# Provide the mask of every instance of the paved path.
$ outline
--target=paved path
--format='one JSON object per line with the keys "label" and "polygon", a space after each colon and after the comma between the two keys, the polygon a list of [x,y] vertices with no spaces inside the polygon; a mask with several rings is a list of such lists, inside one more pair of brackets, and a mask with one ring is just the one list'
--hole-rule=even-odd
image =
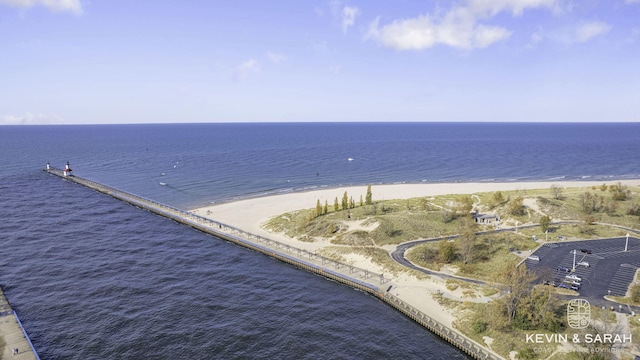
{"label": "paved path", "polygon": [[[34,360],[38,359],[24,333],[16,317],[1,289],[0,290],[0,346],[2,346],[0,354],[0,359],[25,360]],[[13,351],[17,348],[17,354]]]}

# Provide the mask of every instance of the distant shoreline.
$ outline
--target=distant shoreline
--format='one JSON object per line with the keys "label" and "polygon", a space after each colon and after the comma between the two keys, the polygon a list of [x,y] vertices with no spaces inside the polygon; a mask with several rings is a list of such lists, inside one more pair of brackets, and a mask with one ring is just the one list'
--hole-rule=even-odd
{"label": "distant shoreline", "polygon": [[[619,182],[625,184],[640,184],[640,177],[636,178],[627,178],[604,180],[566,180],[562,179],[556,180],[547,179],[533,180],[515,180],[511,181],[501,180],[485,180],[435,181],[431,182],[427,181],[414,182],[410,181],[388,182],[380,182],[356,184],[331,184],[312,186],[308,186],[297,188],[293,187],[287,188],[258,191],[241,195],[230,196],[213,201],[209,201],[200,206],[197,205],[190,208],[194,210],[212,206],[216,206],[243,201],[269,197],[274,197],[291,194],[306,193],[336,189],[365,188],[370,184],[375,190],[381,187],[396,186],[437,186],[441,185],[445,186],[450,185],[455,186],[467,184],[479,185],[481,187],[485,184],[525,184],[529,185],[538,184],[547,185],[549,186],[529,187],[526,188],[531,190],[548,188],[552,185],[564,185],[564,187],[585,187],[598,186],[604,184],[615,184]],[[508,186],[503,189],[497,190],[487,190],[490,191],[509,191]],[[482,191],[461,192],[461,194],[480,192],[486,192]]]}

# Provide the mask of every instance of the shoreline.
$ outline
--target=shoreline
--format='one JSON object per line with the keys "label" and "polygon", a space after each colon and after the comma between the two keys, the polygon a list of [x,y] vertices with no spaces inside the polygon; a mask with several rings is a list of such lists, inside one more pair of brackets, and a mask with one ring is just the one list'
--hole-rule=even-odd
{"label": "shoreline", "polygon": [[[303,242],[280,233],[273,233],[262,228],[263,224],[273,217],[292,211],[311,209],[319,199],[322,205],[326,200],[330,205],[337,196],[339,200],[345,191],[356,200],[361,194],[364,199],[367,186],[348,186],[293,193],[282,194],[241,200],[235,202],[212,205],[190,210],[194,214],[229,225],[255,235],[275,240],[282,243],[315,252],[331,245],[328,241]],[[588,188],[605,184],[610,185],[619,183],[631,186],[640,186],[640,179],[633,180],[591,181],[480,183],[476,182],[470,183],[406,184],[376,185],[371,186],[374,202],[384,200],[400,200],[419,197],[481,193],[500,191],[521,191],[550,189],[552,185],[564,188]],[[453,324],[457,317],[455,311],[440,304],[434,297],[439,296],[459,301],[486,302],[493,300],[492,296],[487,297],[469,298],[460,289],[452,291],[447,288],[445,280],[437,274],[427,279],[419,279],[407,273],[391,276],[387,292],[449,328],[454,329]],[[351,254],[347,257],[353,265],[376,272],[387,272],[365,256]],[[490,343],[495,339],[487,338],[482,346],[492,352]],[[397,245],[380,246],[390,254]],[[356,225],[352,220],[349,226]]]}
{"label": "shoreline", "polygon": [[[351,196],[358,196],[353,191],[361,190],[363,197],[367,187],[351,187],[265,197],[185,211],[109,187],[80,177],[71,176],[67,179],[118,199],[223,239],[254,250],[274,258],[377,296],[386,303],[474,358],[504,358],[492,350],[491,345],[494,339],[487,337],[480,343],[456,330],[453,325],[457,318],[455,310],[441,304],[440,299],[445,298],[463,302],[489,302],[497,296],[476,295],[476,291],[482,293],[482,289],[475,289],[471,297],[460,288],[450,289],[439,274],[426,278],[418,278],[414,274],[401,271],[389,274],[385,268],[376,266],[369,257],[356,254],[346,261],[329,259],[316,252],[327,243],[309,243],[261,229],[261,224],[271,217],[303,207],[308,209],[321,197],[328,199],[341,196],[341,192],[352,191]],[[541,182],[510,183],[470,183],[438,184],[421,184],[415,185],[401,184],[372,187],[374,201],[398,199],[423,196],[465,194],[498,191],[545,189],[547,185],[582,188],[619,183],[636,186],[640,183],[639,179],[630,181],[592,182]],[[59,170],[50,169],[49,173],[63,177]],[[379,281],[372,275],[381,269],[384,273],[379,274]],[[396,245],[378,247],[388,251]],[[354,276],[363,276],[365,281],[359,280]],[[304,200],[306,205],[299,205]]]}
{"label": "shoreline", "polygon": [[[340,199],[345,191],[358,203],[360,196],[365,197],[367,185],[360,186],[342,186],[255,197],[194,208],[188,211],[244,230],[262,236],[271,236],[275,240],[288,242],[292,240],[287,237],[264,230],[261,226],[271,218],[288,212],[307,209],[313,209],[319,199],[322,205],[326,202],[332,205],[335,198]],[[458,195],[502,191],[520,191],[550,189],[552,185],[568,188],[586,188],[605,184],[609,185],[619,183],[635,186],[640,186],[640,179],[627,180],[595,181],[555,181],[503,182],[499,183],[485,182],[427,183],[412,183],[377,185],[372,185],[372,192],[374,201],[394,200],[445,195]],[[317,250],[317,246],[307,244],[305,248],[309,250]],[[295,241],[299,246],[301,241]]]}
{"label": "shoreline", "polygon": [[[499,184],[503,185],[514,184],[576,184],[576,187],[582,187],[578,184],[590,184],[584,186],[600,185],[604,183],[608,184],[637,182],[640,185],[640,177],[636,178],[625,177],[606,180],[601,180],[573,179],[567,180],[560,178],[556,180],[548,179],[534,179],[524,180],[516,179],[512,180],[504,179],[484,179],[454,181],[448,180],[436,181],[430,182],[425,180],[416,182],[407,181],[389,182],[383,182],[355,184],[334,184],[312,185],[297,188],[293,187],[252,192],[241,195],[236,195],[223,197],[188,206],[191,209],[198,209],[202,208],[258,199],[262,198],[273,197],[295,194],[299,194],[346,188],[365,188],[370,185],[374,188],[392,186],[423,186],[454,185],[475,184],[479,185],[488,184]],[[533,187],[529,189],[537,189]]]}

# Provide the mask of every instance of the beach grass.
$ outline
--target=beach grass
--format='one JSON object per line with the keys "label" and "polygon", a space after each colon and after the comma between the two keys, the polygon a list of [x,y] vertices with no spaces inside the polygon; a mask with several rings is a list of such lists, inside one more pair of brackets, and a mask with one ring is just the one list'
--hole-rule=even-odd
{"label": "beach grass", "polygon": [[[640,206],[639,187],[625,185],[626,195],[624,200],[612,201],[614,184],[579,188],[539,189],[532,190],[522,189],[466,195],[447,195],[378,201],[371,205],[357,206],[351,209],[334,211],[331,206],[329,213],[317,216],[313,209],[299,210],[275,216],[266,223],[265,228],[303,241],[318,238],[328,239],[332,244],[358,247],[394,245],[413,240],[446,237],[452,238],[464,230],[466,214],[460,211],[460,206],[467,198],[471,198],[474,208],[500,215],[503,225],[520,226],[518,231],[477,235],[473,259],[463,264],[457,256],[451,263],[459,270],[459,274],[487,279],[495,266],[505,260],[520,257],[540,245],[532,240],[533,235],[539,240],[557,241],[562,238],[583,240],[622,236],[628,231],[611,225],[637,228],[640,224],[640,217],[631,211]],[[438,243],[429,243],[414,247],[407,255],[412,262],[429,269],[438,270],[447,262],[438,259]],[[530,226],[537,224],[545,214],[554,220],[571,222],[552,224],[546,234],[540,226]],[[514,199],[527,199],[528,205],[514,212],[511,204]],[[584,197],[587,192],[594,201],[594,209],[585,212]],[[491,227],[480,227],[476,230],[491,230]]]}
{"label": "beach grass", "polygon": [[428,275],[418,271],[407,268],[399,264],[392,259],[387,251],[379,248],[371,247],[356,247],[334,246],[323,247],[320,253],[324,256],[334,260],[349,264],[350,263],[345,257],[350,254],[360,255],[370,259],[371,263],[381,267],[386,271],[383,272],[397,276],[402,273],[414,276],[418,279],[429,279]]}
{"label": "beach grass", "polygon": [[[477,184],[479,188],[495,190],[479,193],[471,193],[472,187],[462,187],[458,184],[432,185],[439,190],[434,195],[395,199],[387,195],[387,200],[374,199],[374,203],[342,210],[328,206],[326,211],[318,207],[286,212],[270,218],[262,226],[270,232],[289,236],[286,240],[312,242],[304,245],[332,259],[375,271],[380,271],[395,277],[399,275],[427,276],[398,264],[389,256],[397,244],[418,240],[429,241],[412,247],[405,255],[414,264],[429,269],[468,278],[483,280],[493,285],[496,281],[495,272],[505,263],[517,264],[546,241],[550,242],[594,239],[623,236],[630,230],[619,227],[638,229],[640,225],[640,186],[623,185],[624,197],[613,199],[620,184],[608,184],[557,188],[554,184],[545,184],[551,188],[520,189],[516,186],[536,186],[530,183],[526,184]],[[483,345],[484,337],[496,339],[488,346],[506,358],[515,348],[524,359],[534,355],[524,340],[526,333],[505,322],[504,315],[497,311],[493,299],[502,299],[499,288],[488,286],[475,287],[462,280],[450,280],[440,285],[420,284],[430,288],[431,295],[441,305],[454,311],[454,326]],[[494,214],[500,216],[500,226],[473,224],[472,215],[476,211],[485,214]],[[307,207],[325,200],[317,201],[312,196],[330,199],[334,197],[328,189],[296,199],[314,199],[299,207]],[[464,237],[468,236],[470,227],[475,234],[472,241],[472,255],[465,251]],[[552,221],[547,234],[539,224],[544,216],[549,216]],[[412,184],[405,188],[398,186],[393,189],[412,189],[411,194],[419,194]],[[462,194],[445,194],[451,188],[461,189]],[[419,298],[407,293],[407,298],[419,305]],[[567,290],[560,295],[577,296],[575,292]],[[293,202],[287,205],[289,209],[296,209]],[[558,294],[563,290],[550,289]],[[485,326],[482,319],[490,319]],[[633,330],[640,327],[633,323]],[[350,187],[349,192],[358,190]],[[342,195],[343,188],[336,195]]]}

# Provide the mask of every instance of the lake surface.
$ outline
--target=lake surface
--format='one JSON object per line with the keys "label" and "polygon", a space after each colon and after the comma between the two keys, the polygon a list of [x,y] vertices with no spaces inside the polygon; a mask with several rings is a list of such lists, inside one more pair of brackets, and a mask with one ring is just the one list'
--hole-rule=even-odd
{"label": "lake surface", "polygon": [[0,282],[42,359],[72,359],[349,358],[465,359],[464,355],[373,297],[181,225],[41,171],[47,161],[60,168],[69,160],[75,174],[161,202],[186,209],[206,204],[254,196],[333,186],[412,182],[610,180],[640,178],[640,124],[379,124],[211,124],[0,127],[0,209],[2,249]]}

